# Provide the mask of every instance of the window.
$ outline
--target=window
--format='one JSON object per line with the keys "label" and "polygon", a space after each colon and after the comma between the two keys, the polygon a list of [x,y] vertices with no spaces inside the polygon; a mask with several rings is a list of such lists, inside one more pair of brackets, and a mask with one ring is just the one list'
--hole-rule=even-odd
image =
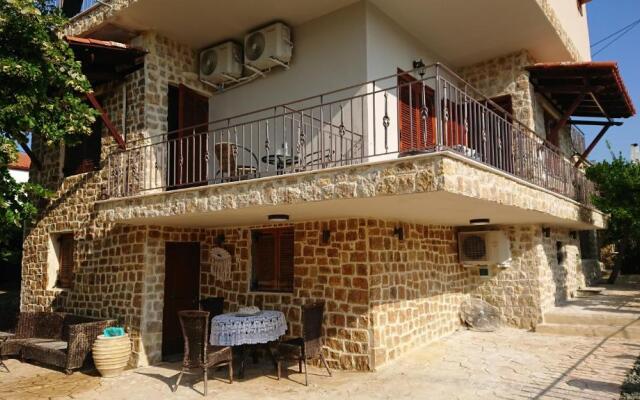
{"label": "window", "polygon": [[60,233],[51,235],[50,242],[47,279],[48,281],[47,286],[49,289],[56,288],[62,288],[66,289],[72,287],[74,279],[74,263],[75,243],[73,233]]}
{"label": "window", "polygon": [[65,177],[93,171],[100,168],[101,136],[102,124],[98,118],[93,125],[92,132],[89,136],[82,137],[79,142],[74,144],[65,146],[64,157],[64,165],[63,172]]}
{"label": "window", "polygon": [[294,230],[290,227],[280,228],[256,230],[252,231],[252,271],[251,290],[260,291],[289,292],[293,291],[293,277],[294,235]]}

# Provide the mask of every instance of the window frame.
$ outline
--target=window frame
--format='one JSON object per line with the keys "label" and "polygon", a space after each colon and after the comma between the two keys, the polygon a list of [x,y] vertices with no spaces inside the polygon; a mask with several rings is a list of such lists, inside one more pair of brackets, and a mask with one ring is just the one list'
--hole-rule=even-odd
{"label": "window frame", "polygon": [[[294,281],[294,270],[295,266],[294,261],[295,232],[293,226],[284,226],[280,227],[251,229],[251,278],[249,283],[251,292],[289,293],[293,293]],[[260,267],[257,264],[259,258],[256,254],[258,250],[257,245],[259,238],[261,234],[268,234],[273,235],[274,243],[273,256],[274,280],[275,284],[270,287],[259,284],[257,280],[257,271]],[[289,285],[282,285],[282,280],[281,276],[282,270],[282,240],[290,237],[291,242],[290,245],[290,253],[291,277]]]}

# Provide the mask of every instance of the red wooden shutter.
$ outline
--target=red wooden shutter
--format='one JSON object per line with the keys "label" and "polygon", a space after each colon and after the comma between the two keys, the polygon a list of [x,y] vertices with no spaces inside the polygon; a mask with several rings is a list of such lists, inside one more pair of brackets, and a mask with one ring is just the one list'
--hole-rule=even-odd
{"label": "red wooden shutter", "polygon": [[[400,153],[404,153],[429,149],[435,147],[435,123],[434,94],[433,90],[414,78],[408,74],[400,74],[398,77],[398,113],[399,147]],[[425,122],[422,114],[423,108],[423,103],[426,107],[425,109],[427,118]]]}
{"label": "red wooden shutter", "polygon": [[73,234],[64,234],[59,237],[59,266],[57,286],[61,288],[69,288],[72,286],[74,277],[74,243]]}

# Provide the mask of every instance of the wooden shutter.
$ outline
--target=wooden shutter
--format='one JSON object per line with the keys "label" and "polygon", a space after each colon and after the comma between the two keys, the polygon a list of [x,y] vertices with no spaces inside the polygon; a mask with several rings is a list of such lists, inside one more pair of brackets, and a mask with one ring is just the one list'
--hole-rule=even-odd
{"label": "wooden shutter", "polygon": [[291,291],[293,288],[294,264],[294,233],[293,229],[284,229],[279,232],[279,282],[278,286],[280,290],[287,291]]}
{"label": "wooden shutter", "polygon": [[276,253],[276,238],[275,231],[263,230],[253,232],[252,251],[253,277],[253,290],[272,290],[276,288],[276,267],[275,263]]}
{"label": "wooden shutter", "polygon": [[71,288],[74,277],[74,243],[73,234],[64,234],[59,236],[59,266],[57,287],[64,288]]}
{"label": "wooden shutter", "polygon": [[[169,164],[175,165],[177,169],[175,176],[175,186],[182,187],[203,184],[207,182],[207,165],[206,160],[207,142],[205,133],[208,129],[207,123],[209,119],[208,112],[209,102],[208,98],[181,84],[178,88],[178,105],[177,110],[178,133],[170,136],[176,139],[171,147],[173,154],[169,155],[175,159]],[[169,119],[176,118],[168,115]]]}
{"label": "wooden shutter", "polygon": [[291,291],[293,287],[294,255],[294,233],[293,228],[276,228],[253,231],[252,236],[252,263],[253,267],[252,290],[278,291]]}
{"label": "wooden shutter", "polygon": [[[414,78],[407,73],[398,75],[398,113],[399,147],[400,153],[404,153],[420,151],[431,149],[435,146],[435,125],[434,94],[433,90]],[[426,122],[422,116],[423,104],[426,106]]]}

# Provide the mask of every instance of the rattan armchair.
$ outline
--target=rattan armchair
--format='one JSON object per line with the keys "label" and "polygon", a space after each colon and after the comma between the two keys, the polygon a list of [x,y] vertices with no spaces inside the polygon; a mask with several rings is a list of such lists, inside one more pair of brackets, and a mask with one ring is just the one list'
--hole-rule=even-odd
{"label": "rattan armchair", "polygon": [[208,344],[209,334],[209,312],[196,310],[184,310],[178,312],[184,340],[184,351],[183,366],[181,371],[178,376],[173,392],[177,390],[182,377],[186,370],[203,368],[204,391],[204,395],[207,395],[208,368],[228,365],[228,371],[230,384],[233,380],[232,351],[230,347],[222,346],[213,346]]}
{"label": "rattan armchair", "polygon": [[277,375],[279,380],[281,376],[282,366],[283,361],[288,360],[294,360],[298,361],[299,369],[302,374],[304,366],[305,382],[305,386],[308,385],[308,378],[307,373],[306,360],[319,357],[330,376],[332,375],[322,352],[322,327],[324,312],[324,302],[316,302],[302,306],[303,337],[293,338],[279,343],[274,354],[277,364]]}

